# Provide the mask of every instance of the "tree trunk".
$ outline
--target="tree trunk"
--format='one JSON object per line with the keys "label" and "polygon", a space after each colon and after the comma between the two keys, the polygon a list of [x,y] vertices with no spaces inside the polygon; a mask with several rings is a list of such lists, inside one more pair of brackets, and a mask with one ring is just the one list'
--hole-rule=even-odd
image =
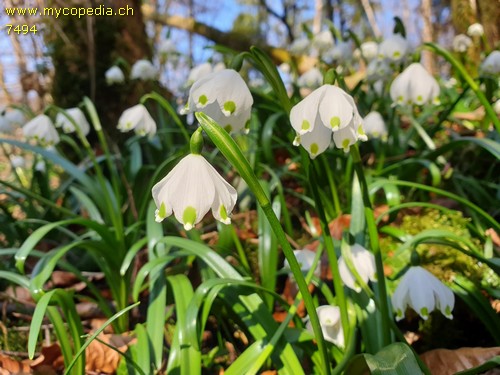
{"label": "tree trunk", "polygon": [[[422,0],[421,5],[421,12],[423,20],[422,42],[434,42],[434,36],[432,20],[432,0]],[[435,57],[430,51],[424,50],[422,53],[423,63],[424,67],[432,74],[434,74],[436,69],[435,66]]]}

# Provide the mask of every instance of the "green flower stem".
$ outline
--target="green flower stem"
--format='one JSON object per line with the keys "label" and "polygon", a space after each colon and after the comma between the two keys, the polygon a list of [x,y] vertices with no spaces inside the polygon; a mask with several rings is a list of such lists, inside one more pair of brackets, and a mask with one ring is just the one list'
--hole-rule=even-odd
{"label": "green flower stem", "polygon": [[[421,124],[411,115],[409,115],[409,118],[412,125],[416,130],[419,135],[429,149],[433,151],[436,150],[436,146],[434,142],[430,136],[427,133]],[[441,155],[437,157],[437,161],[444,166],[447,162],[445,158]]]}
{"label": "green flower stem", "polygon": [[347,304],[343,285],[338,266],[338,261],[330,231],[326,217],[318,187],[318,178],[313,159],[309,165],[309,177],[311,190],[312,190],[315,203],[315,208],[320,220],[324,242],[333,278],[333,284],[336,296],[337,304],[339,306],[342,326],[346,340],[348,340],[350,334],[349,329],[349,321],[347,309]]}
{"label": "green flower stem", "polygon": [[291,247],[287,240],[286,235],[272,208],[271,202],[262,188],[250,165],[237,145],[234,141],[224,129],[209,117],[203,113],[197,112],[195,115],[203,129],[225,157],[239,173],[255,196],[264,213],[269,221],[270,225],[274,232],[286,258],[289,263],[290,269],[297,283],[298,288],[303,297],[305,306],[315,335],[322,360],[322,373],[326,375],[330,375],[331,373],[329,354],[324,339],[321,328],[312,297],[309,291],[300,267]]}
{"label": "green flower stem", "polygon": [[172,106],[164,97],[159,94],[155,92],[150,93],[145,95],[141,97],[140,102],[142,105],[149,99],[155,100],[159,104],[167,111],[172,118],[175,123],[179,128],[181,132],[187,143],[191,142],[190,141],[190,137],[185,127]]}
{"label": "green flower stem", "polygon": [[484,94],[481,90],[478,83],[471,77],[463,65],[457,60],[446,50],[436,44],[432,43],[425,43],[424,47],[440,55],[446,59],[459,73],[462,77],[467,83],[474,92],[481,103],[484,107],[487,114],[490,118],[496,128],[497,132],[500,132],[500,121],[491,105],[488,101]]}
{"label": "green flower stem", "polygon": [[365,215],[369,236],[371,252],[373,252],[375,259],[377,279],[377,284],[380,301],[380,309],[382,317],[382,342],[384,346],[390,345],[391,341],[389,325],[391,318],[389,315],[389,308],[387,298],[387,292],[382,257],[379,244],[377,227],[372,206],[370,201],[368,189],[363,169],[361,158],[357,144],[353,144],[350,149],[350,153],[352,157],[354,168],[358,177],[362,192]]}
{"label": "green flower stem", "polygon": [[338,192],[336,184],[332,174],[331,169],[325,156],[323,155],[320,156],[323,165],[324,171],[325,171],[328,182],[329,183],[332,196],[333,204],[334,202],[335,215],[340,215],[342,211],[341,209],[340,202],[338,195]]}

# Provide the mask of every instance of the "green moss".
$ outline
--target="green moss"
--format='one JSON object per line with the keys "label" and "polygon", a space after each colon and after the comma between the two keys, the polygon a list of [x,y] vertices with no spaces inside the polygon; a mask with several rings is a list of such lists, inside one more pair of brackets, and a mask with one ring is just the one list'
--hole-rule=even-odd
{"label": "green moss", "polygon": [[[500,284],[500,278],[487,266],[449,246],[432,244],[420,244],[417,249],[420,255],[422,265],[443,281],[450,281],[455,274],[460,274],[468,278],[478,285],[487,285],[497,288]],[[480,249],[483,245],[479,239],[473,237],[467,227],[471,219],[463,217],[462,213],[458,211],[449,214],[445,214],[438,210],[428,209],[417,215],[405,215],[398,227],[409,235],[416,235],[426,230],[435,229],[449,231],[462,238],[470,241]],[[395,273],[405,265],[406,259],[391,258],[391,255],[396,251],[400,244],[391,238],[387,237],[381,239],[381,247],[388,257],[388,263]]]}

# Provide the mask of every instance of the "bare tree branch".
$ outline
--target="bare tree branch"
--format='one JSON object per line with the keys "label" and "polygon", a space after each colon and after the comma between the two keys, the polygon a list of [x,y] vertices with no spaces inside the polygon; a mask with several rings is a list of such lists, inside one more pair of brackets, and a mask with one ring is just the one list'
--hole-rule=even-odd
{"label": "bare tree branch", "polygon": [[280,15],[273,9],[267,4],[266,0],[260,0],[260,4],[264,7],[267,12],[282,22],[286,29],[287,30],[288,38],[290,42],[294,40],[293,30],[288,22],[288,9],[285,5],[283,15]]}

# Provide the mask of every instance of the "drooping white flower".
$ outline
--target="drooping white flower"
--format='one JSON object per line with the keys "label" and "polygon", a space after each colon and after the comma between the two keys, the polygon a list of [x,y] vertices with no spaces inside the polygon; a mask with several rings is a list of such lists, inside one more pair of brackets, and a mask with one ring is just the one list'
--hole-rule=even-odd
{"label": "drooping white flower", "polygon": [[333,48],[328,51],[323,55],[323,59],[326,61],[344,62],[348,60],[352,57],[352,47],[350,43],[346,42],[340,42],[335,44]]}
{"label": "drooping white flower", "polygon": [[484,34],[484,30],[483,26],[479,23],[474,23],[468,27],[467,34],[472,37],[480,37]]}
{"label": "drooping white flower", "polygon": [[40,143],[44,147],[50,146],[54,145],[58,143],[60,139],[56,129],[51,119],[47,116],[42,114],[37,116],[24,125],[22,129],[24,136],[28,139],[32,139]]}
{"label": "drooping white flower", "polygon": [[428,103],[439,104],[439,99],[440,89],[438,84],[434,77],[428,73],[420,63],[413,63],[394,79],[390,88],[390,94],[393,101],[397,104],[405,105],[406,104],[411,104],[422,105]]}
{"label": "drooping white flower", "polygon": [[[340,311],[339,307],[335,306],[327,305],[321,305],[316,310],[322,331],[324,339],[340,347],[344,347],[345,343],[344,334],[341,322]],[[306,324],[306,328],[311,332],[313,332],[312,326],[309,320]]]}
{"label": "drooping white flower", "polygon": [[156,222],[160,222],[173,213],[178,221],[188,230],[192,229],[199,222],[211,208],[214,218],[226,224],[230,223],[229,215],[234,208],[237,198],[237,192],[230,184],[226,182],[203,156],[196,154],[189,154],[180,161],[168,174],[152,188],[152,193],[157,209],[155,213]]}
{"label": "drooping white flower", "polygon": [[480,69],[483,73],[494,75],[496,75],[500,73],[500,51],[496,50],[492,52],[483,60],[481,64]]}
{"label": "drooping white flower", "polygon": [[[75,107],[76,108],[71,108],[66,110],[67,114],[71,117],[78,127],[84,136],[88,135],[90,130],[90,126],[84,114],[80,109]],[[56,117],[55,123],[56,127],[62,127],[64,133],[72,133],[76,131],[73,122],[67,117],[63,113],[59,113]]]}
{"label": "drooping white flower", "polygon": [[386,59],[372,59],[368,64],[366,71],[368,82],[372,82],[380,80],[388,80],[392,75],[392,69]]}
{"label": "drooping white flower", "polygon": [[158,52],[161,54],[166,55],[170,54],[177,53],[177,49],[175,43],[170,39],[166,39],[161,41],[158,47]]}
{"label": "drooping white flower", "polygon": [[289,48],[291,53],[296,55],[307,54],[308,54],[311,44],[311,42],[307,37],[303,36],[303,37],[295,39],[291,44]]}
{"label": "drooping white flower", "polygon": [[376,138],[380,138],[385,139],[387,136],[387,129],[384,121],[380,113],[376,111],[372,111],[365,116],[363,120],[364,128],[365,132],[369,137]]}
{"label": "drooping white flower", "polygon": [[496,114],[499,115],[500,115],[500,99],[498,100],[493,104],[493,108]]}
{"label": "drooping white flower", "polygon": [[39,172],[44,173],[46,170],[46,164],[44,160],[42,159],[41,159],[37,161],[35,165],[35,170]]}
{"label": "drooping white flower", "polygon": [[[370,280],[372,281],[376,281],[376,276],[375,259],[373,254],[358,244],[354,244],[351,248],[352,262],[361,279],[366,283]],[[361,288],[347,266],[344,257],[340,255],[338,262],[339,272],[342,280],[346,286],[360,293]]]}
{"label": "drooping white flower", "polygon": [[324,30],[314,35],[312,42],[313,47],[317,49],[320,53],[323,53],[334,47],[334,40],[332,34],[329,30]]}
{"label": "drooping white flower", "polygon": [[[316,254],[315,252],[307,249],[301,250],[294,250],[293,252],[301,268],[301,271],[306,275],[313,265]],[[320,276],[320,262],[318,262],[316,266],[313,274],[318,277]],[[283,268],[290,269],[289,262],[285,259]]]}
{"label": "drooping white flower", "polygon": [[190,90],[187,106],[181,110],[181,114],[185,114],[195,112],[203,112],[223,127],[229,132],[236,132],[245,128],[251,116],[251,108],[253,104],[253,98],[245,82],[235,70],[228,69],[208,74],[194,83]]}
{"label": "drooping white flower", "polygon": [[388,59],[390,61],[396,63],[401,62],[406,56],[408,52],[409,46],[407,40],[398,34],[394,34],[380,43],[379,47],[378,52],[379,57]]}
{"label": "drooping white flower", "polygon": [[460,34],[455,36],[452,43],[452,47],[454,51],[459,53],[463,53],[467,52],[467,51],[472,44],[472,40],[466,35],[464,34]]}
{"label": "drooping white flower", "polygon": [[9,133],[13,132],[14,128],[23,124],[25,120],[24,114],[21,110],[13,108],[0,108],[0,133]]}
{"label": "drooping white flower", "polygon": [[154,66],[149,60],[142,59],[135,62],[132,67],[131,72],[130,79],[138,79],[144,81],[156,80],[158,75],[158,71]]}
{"label": "drooping white flower", "polygon": [[297,79],[297,85],[304,88],[315,89],[322,85],[323,81],[323,76],[321,72],[318,68],[311,68]]}
{"label": "drooping white flower", "polygon": [[194,67],[193,67],[189,73],[186,85],[190,86],[195,82],[213,72],[213,69],[211,64],[207,62],[201,64]]}
{"label": "drooping white flower", "polygon": [[13,168],[23,168],[26,166],[26,162],[25,158],[19,155],[11,155],[10,157],[10,161]]}
{"label": "drooping white flower", "polygon": [[144,105],[143,104],[139,104],[127,109],[123,112],[119,119],[117,128],[122,132],[126,132],[134,130],[137,135],[142,136],[149,135],[150,137],[156,134],[157,127],[155,122]]}
{"label": "drooping white flower", "polygon": [[362,119],[358,112],[357,108],[352,97],[338,87],[331,85],[324,85],[314,91],[300,102],[293,107],[290,113],[290,122],[297,134],[294,144],[302,144],[309,154],[311,158],[314,158],[322,152],[326,150],[331,142],[332,136],[336,146],[343,149],[347,152],[350,146],[355,143],[358,139],[363,140],[367,139],[363,129]]}
{"label": "drooping white flower", "polygon": [[109,85],[118,84],[124,83],[123,82],[125,81],[125,77],[123,72],[118,66],[114,66],[110,68],[105,72],[106,83]]}
{"label": "drooping white flower", "polygon": [[373,41],[367,41],[369,42],[365,42],[360,45],[360,50],[356,50],[359,51],[355,54],[357,55],[361,55],[362,54],[364,58],[368,61],[370,61],[376,58],[378,54],[378,47],[379,49],[378,43],[377,43]]}
{"label": "drooping white flower", "polygon": [[446,318],[453,319],[452,312],[454,305],[455,298],[453,292],[429,271],[419,266],[412,266],[406,272],[399,283],[392,297],[392,304],[396,312],[396,320],[403,319],[405,310],[408,306],[415,310],[425,321],[431,312],[436,308],[440,310]]}

